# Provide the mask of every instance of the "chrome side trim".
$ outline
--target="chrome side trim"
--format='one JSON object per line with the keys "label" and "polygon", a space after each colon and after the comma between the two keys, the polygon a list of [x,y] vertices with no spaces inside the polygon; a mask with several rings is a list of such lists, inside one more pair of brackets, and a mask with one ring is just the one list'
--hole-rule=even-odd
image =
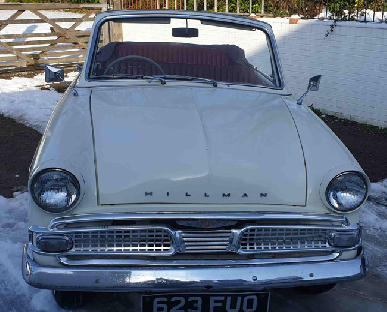
{"label": "chrome side trim", "polygon": [[149,291],[155,292],[160,291],[202,291],[253,290],[310,285],[315,285],[327,283],[334,283],[359,279],[365,276],[368,271],[368,264],[363,254],[351,260],[336,260],[320,262],[257,265],[221,267],[204,266],[182,267],[124,267],[47,267],[37,264],[29,255],[28,247],[25,245],[22,263],[22,274],[25,281],[33,287],[60,290],[85,291],[124,291],[128,292]]}
{"label": "chrome side trim", "polygon": [[135,220],[180,220],[189,219],[204,220],[206,219],[215,220],[263,221],[286,221],[335,222],[340,223],[344,226],[349,226],[350,224],[347,218],[341,215],[327,214],[299,213],[269,213],[271,212],[253,213],[230,212],[224,213],[171,213],[165,212],[163,213],[125,213],[117,214],[113,213],[99,214],[92,214],[76,215],[56,218],[51,221],[49,228],[54,229],[62,225],[79,223],[105,221],[126,220],[126,221]]}

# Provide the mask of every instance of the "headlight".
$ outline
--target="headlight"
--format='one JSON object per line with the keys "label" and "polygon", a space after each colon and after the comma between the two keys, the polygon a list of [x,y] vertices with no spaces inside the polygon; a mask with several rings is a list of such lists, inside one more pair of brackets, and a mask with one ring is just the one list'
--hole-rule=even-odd
{"label": "headlight", "polygon": [[341,212],[348,212],[352,211],[356,209],[365,201],[367,194],[367,184],[364,178],[360,173],[354,172],[346,172],[336,176],[336,177],[332,179],[328,186],[326,190],[326,198],[331,207],[335,210]]}
{"label": "headlight", "polygon": [[78,181],[75,176],[65,170],[57,169],[46,169],[36,174],[32,180],[30,189],[33,200],[39,207],[46,211],[53,213],[62,213],[74,207],[80,196],[80,186]]}

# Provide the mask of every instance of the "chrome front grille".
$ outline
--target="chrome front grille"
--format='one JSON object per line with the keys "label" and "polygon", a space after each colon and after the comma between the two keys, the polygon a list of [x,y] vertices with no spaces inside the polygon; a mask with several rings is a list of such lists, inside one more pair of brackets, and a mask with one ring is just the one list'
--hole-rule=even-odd
{"label": "chrome front grille", "polygon": [[181,234],[182,240],[185,247],[185,252],[198,253],[223,252],[227,252],[229,249],[229,243],[231,231],[227,230],[217,230],[219,231],[213,230],[215,231],[182,231]]}
{"label": "chrome front grille", "polygon": [[76,232],[71,235],[73,240],[73,247],[70,252],[94,252],[133,253],[155,253],[159,254],[166,253],[168,254],[173,252],[172,236],[169,230],[160,228],[158,229],[151,228],[147,229],[139,229],[131,228],[129,229],[102,229],[89,231],[85,230]]}
{"label": "chrome front grille", "polygon": [[280,227],[251,227],[242,231],[240,242],[240,252],[247,252],[272,251],[299,250],[309,250],[329,248],[330,246],[328,240],[329,231],[325,229],[312,228]]}
{"label": "chrome front grille", "polygon": [[[300,256],[302,252],[315,252],[316,255],[322,252],[335,253],[342,251],[355,249],[359,244],[354,241],[353,245],[342,245],[338,237],[345,238],[345,233],[350,234],[359,230],[357,225],[350,225],[346,218],[331,215],[291,214],[276,214],[266,213],[253,215],[241,213],[231,215],[221,215],[215,219],[215,215],[197,214],[191,214],[187,216],[178,214],[108,214],[91,216],[87,215],[54,219],[49,228],[37,227],[30,227],[30,245],[38,252],[44,252],[37,246],[38,238],[47,236],[46,243],[50,243],[50,236],[55,236],[56,241],[52,243],[58,244],[58,237],[62,236],[72,242],[61,253],[66,256],[74,256],[78,259],[84,258],[90,260],[89,256],[107,259],[124,259],[123,256],[171,256],[177,254],[192,254],[197,253],[227,257],[226,253],[247,254],[264,254],[283,253]],[[228,225],[222,225],[217,228],[205,228],[206,222],[189,223],[194,225],[187,225],[177,221],[197,220],[201,221],[203,217],[205,221],[215,220],[226,221],[235,220],[239,223]],[[135,225],[139,220],[146,221],[148,225]]]}

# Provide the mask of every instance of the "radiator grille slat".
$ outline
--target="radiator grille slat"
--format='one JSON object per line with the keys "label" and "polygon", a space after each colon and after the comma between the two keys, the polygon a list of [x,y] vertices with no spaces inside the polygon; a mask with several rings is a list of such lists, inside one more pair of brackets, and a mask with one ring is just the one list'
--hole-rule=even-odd
{"label": "radiator grille slat", "polygon": [[183,242],[185,246],[185,252],[197,253],[214,252],[227,252],[229,248],[229,242],[231,231],[227,230],[221,231],[183,231],[182,236]]}
{"label": "radiator grille slat", "polygon": [[287,250],[298,249],[302,250],[311,249],[323,249],[329,247],[328,236],[328,231],[324,229],[316,229],[310,228],[306,229],[288,228],[249,228],[243,231],[240,243],[240,251],[245,252],[265,251],[272,250]]}

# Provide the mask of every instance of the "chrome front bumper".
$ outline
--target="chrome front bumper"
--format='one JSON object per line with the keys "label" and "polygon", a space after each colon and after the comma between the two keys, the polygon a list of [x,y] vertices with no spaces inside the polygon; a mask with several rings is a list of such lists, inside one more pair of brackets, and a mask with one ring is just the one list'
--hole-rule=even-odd
{"label": "chrome front bumper", "polygon": [[226,266],[208,267],[204,266],[176,267],[72,267],[68,266],[58,267],[41,266],[32,260],[29,253],[27,244],[24,249],[22,265],[23,277],[28,284],[38,288],[61,290],[96,291],[154,292],[163,291],[202,291],[259,290],[264,289],[333,283],[355,280],[360,279],[368,273],[368,264],[363,253],[351,260],[335,260],[319,262],[288,263],[241,266]]}

